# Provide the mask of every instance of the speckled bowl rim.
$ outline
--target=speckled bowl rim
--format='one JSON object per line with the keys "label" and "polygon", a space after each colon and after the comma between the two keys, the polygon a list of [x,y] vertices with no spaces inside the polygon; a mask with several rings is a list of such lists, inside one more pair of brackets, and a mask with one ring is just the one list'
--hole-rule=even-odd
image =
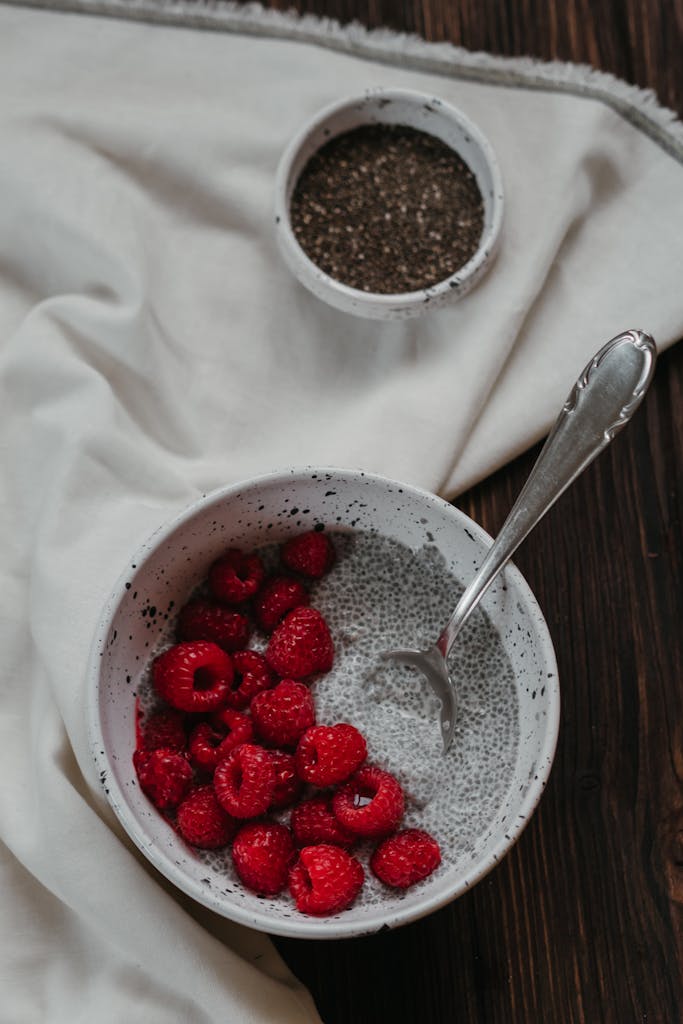
{"label": "speckled bowl rim", "polygon": [[[299,281],[321,299],[346,312],[376,319],[400,319],[417,316],[442,305],[462,298],[476,285],[488,270],[498,252],[503,218],[504,194],[502,175],[492,145],[477,125],[454,105],[432,94],[405,88],[373,87],[359,94],[336,101],[326,106],[304,124],[285,149],[278,165],[275,184],[275,219],[276,235],[283,258]],[[334,123],[341,113],[375,101],[394,101],[408,103],[420,109],[428,105],[435,107],[434,113],[458,125],[475,145],[492,181],[492,187],[485,199],[491,206],[491,223],[482,235],[477,250],[468,262],[441,282],[411,292],[393,293],[370,293],[352,287],[328,275],[312,261],[297,240],[291,225],[289,202],[291,193],[290,180],[292,169],[308,139],[330,123]]]}
{"label": "speckled bowl rim", "polygon": [[310,477],[311,473],[326,474],[401,488],[406,492],[430,505],[443,509],[487,547],[493,542],[490,535],[458,508],[424,489],[377,474],[335,467],[303,466],[252,477],[213,491],[195,501],[152,533],[126,564],[102,610],[93,638],[88,661],[85,710],[90,750],[109,803],[129,837],[158,871],[178,888],[202,905],[233,921],[267,933],[303,939],[339,939],[361,936],[411,923],[445,906],[470,889],[500,863],[521,836],[540,800],[552,767],[558,738],[560,715],[560,693],[555,652],[545,619],[533,593],[519,570],[509,561],[505,571],[514,583],[537,630],[542,656],[551,674],[548,679],[548,708],[544,743],[539,753],[536,773],[505,835],[461,882],[442,894],[416,897],[403,909],[381,910],[365,918],[362,923],[335,918],[322,931],[320,919],[309,919],[303,916],[275,922],[268,914],[244,910],[237,902],[227,908],[210,893],[180,872],[175,873],[154,845],[150,845],[138,823],[127,811],[125,798],[112,771],[100,722],[99,682],[102,659],[113,619],[131,581],[131,563],[139,571],[147,557],[168,539],[177,528],[214,505],[221,504],[248,488],[270,484],[289,483],[296,477]]}

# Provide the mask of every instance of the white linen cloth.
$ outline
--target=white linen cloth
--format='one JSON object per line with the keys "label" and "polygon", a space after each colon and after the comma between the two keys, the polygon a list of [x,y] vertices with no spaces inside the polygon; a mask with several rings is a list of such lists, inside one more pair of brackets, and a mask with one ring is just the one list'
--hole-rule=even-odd
{"label": "white linen cloth", "polygon": [[[284,22],[264,20],[262,30],[236,35],[0,5],[0,502],[2,625],[2,695],[0,704],[1,1020],[13,1024],[48,1022],[311,1022],[318,1018],[308,993],[293,979],[267,938],[206,913],[165,883],[132,847],[109,810],[89,759],[83,709],[88,646],[103,602],[128,555],[155,527],[204,491],[257,473],[298,463],[363,467],[453,496],[544,435],[585,361],[610,337],[629,326],[649,330],[662,348],[683,335],[683,175],[681,130],[644,97],[564,68],[544,74],[513,63],[507,85],[494,77],[506,64],[377,36],[378,63],[356,55],[352,35],[335,50],[299,40],[297,22],[289,21],[285,39],[267,36]],[[273,179],[279,156],[294,131],[323,104],[378,84],[419,88],[453,102],[481,126],[497,152],[507,189],[503,243],[497,262],[480,286],[459,304],[412,322],[390,325],[356,319],[324,306],[294,281],[277,256],[271,226]],[[621,113],[583,87],[595,84],[623,100]],[[306,27],[322,41],[326,28]],[[480,80],[461,76],[477,66]]]}

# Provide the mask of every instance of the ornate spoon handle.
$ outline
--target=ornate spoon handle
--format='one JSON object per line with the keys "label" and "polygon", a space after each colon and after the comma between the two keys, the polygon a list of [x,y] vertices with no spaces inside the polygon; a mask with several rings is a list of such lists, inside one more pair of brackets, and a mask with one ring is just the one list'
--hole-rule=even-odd
{"label": "ornate spoon handle", "polygon": [[653,339],[642,331],[630,330],[612,339],[596,354],[583,371],[571,392],[519,496],[479,570],[465,591],[436,645],[445,659],[462,626],[489,586],[520,544],[557,499],[628,422],[642,400],[654,373],[656,349]]}

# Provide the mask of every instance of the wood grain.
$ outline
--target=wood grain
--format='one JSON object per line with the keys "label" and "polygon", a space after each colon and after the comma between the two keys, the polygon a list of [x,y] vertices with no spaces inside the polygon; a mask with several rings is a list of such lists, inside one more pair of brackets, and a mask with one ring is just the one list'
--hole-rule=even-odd
{"label": "wood grain", "polygon": [[[277,939],[278,949],[311,990],[326,1024],[380,1024],[391,1021],[539,1024],[678,1024],[683,1012],[683,345],[662,355],[651,392],[631,425],[556,505],[515,559],[540,601],[556,647],[563,693],[563,715],[555,768],[536,816],[502,865],[471,892],[433,916],[398,931],[370,938],[326,944]],[[683,114],[683,1],[607,0],[598,5],[585,0],[459,0],[412,0],[394,4],[384,0],[283,0],[268,5],[392,28],[489,52],[588,63],[655,92],[662,103]],[[532,451],[463,496],[457,504],[493,534],[502,523],[538,452]]]}

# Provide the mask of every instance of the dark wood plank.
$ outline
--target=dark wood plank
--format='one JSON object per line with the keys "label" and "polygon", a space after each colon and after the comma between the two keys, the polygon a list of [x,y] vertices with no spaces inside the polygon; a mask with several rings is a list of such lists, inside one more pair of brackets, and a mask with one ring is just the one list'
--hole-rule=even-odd
{"label": "dark wood plank", "polygon": [[[556,647],[563,689],[563,718],[555,767],[537,814],[505,862],[469,894],[424,921],[382,936],[329,944],[276,940],[281,953],[312,990],[326,1024],[378,1024],[387,1021],[584,1024],[602,1021],[676,1024],[683,1016],[683,345],[662,355],[653,388],[633,423],[558,503],[515,559],[540,600]],[[395,4],[384,0],[275,0],[269,5],[388,27],[491,52],[588,63],[655,92],[663,103],[683,113],[683,1],[607,0],[598,6],[586,0],[520,0],[516,4],[485,0],[407,0]],[[532,451],[461,497],[457,504],[493,534],[502,523],[538,452]]]}
{"label": "dark wood plank", "polygon": [[683,0],[666,0],[658,4],[649,0],[604,0],[599,4],[584,0],[519,0],[502,4],[499,0],[407,0],[370,0],[366,3],[349,0],[271,0],[265,6],[334,18],[345,24],[355,20],[370,28],[385,27],[419,35],[432,41],[446,41],[470,49],[510,56],[525,56],[590,64],[644,88],[654,89],[662,102],[680,113],[683,109],[683,78],[680,55],[683,50]]}

